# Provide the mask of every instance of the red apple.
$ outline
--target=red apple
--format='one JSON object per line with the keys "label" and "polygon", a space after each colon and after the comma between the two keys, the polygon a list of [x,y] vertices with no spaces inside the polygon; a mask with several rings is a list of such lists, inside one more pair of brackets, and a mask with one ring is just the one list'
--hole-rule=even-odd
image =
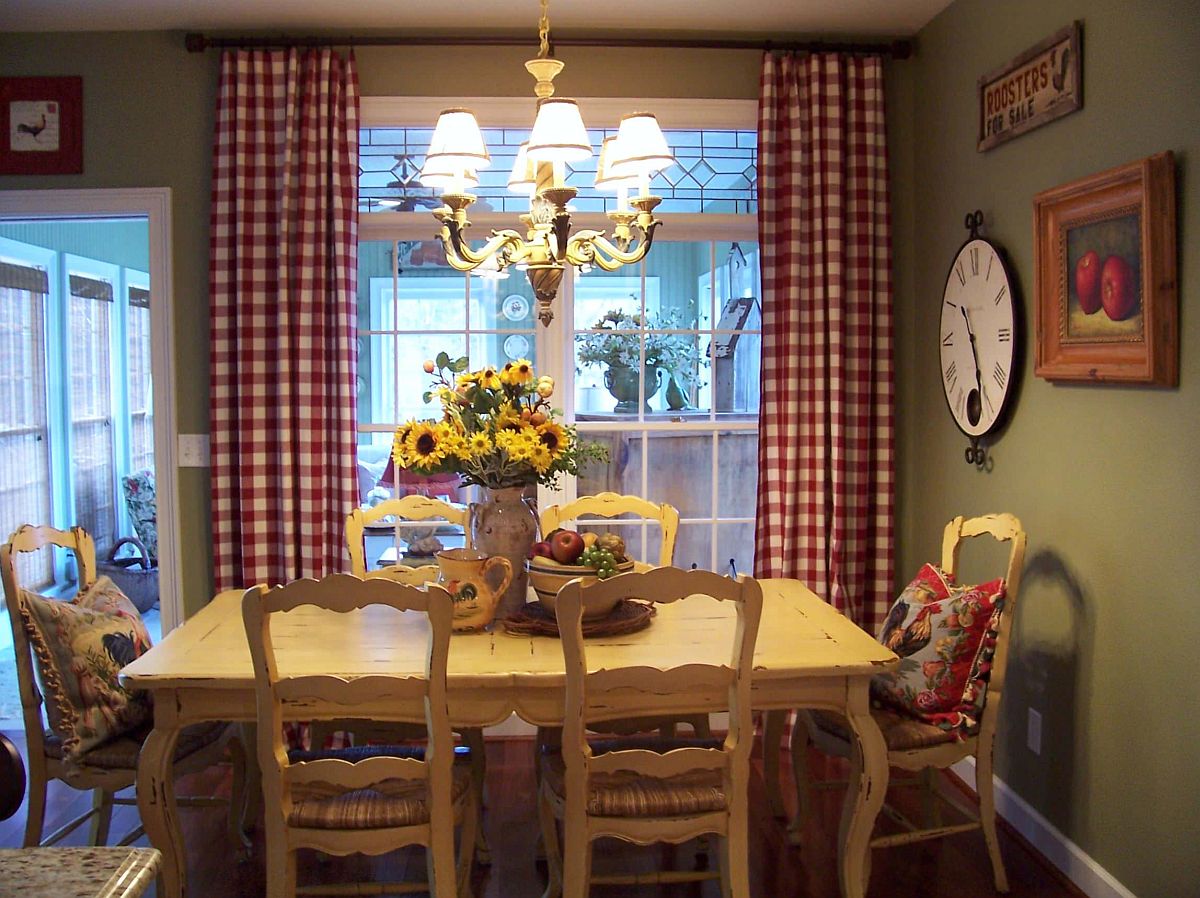
{"label": "red apple", "polygon": [[533,544],[532,550],[531,552],[532,556],[545,557],[553,557],[552,554],[551,545],[545,541],[540,541]]}
{"label": "red apple", "polygon": [[1092,314],[1099,310],[1101,303],[1100,287],[1101,273],[1100,259],[1098,253],[1093,250],[1086,253],[1078,260],[1075,271],[1075,287],[1080,306],[1085,314]]}
{"label": "red apple", "polygon": [[550,545],[552,557],[557,561],[563,564],[573,564],[582,554],[585,548],[585,544],[580,534],[574,531],[566,530],[558,530],[551,536]]}
{"label": "red apple", "polygon": [[1109,318],[1115,321],[1125,320],[1136,310],[1138,303],[1137,288],[1132,267],[1122,256],[1110,255],[1104,262],[1101,278],[1101,300],[1105,311]]}

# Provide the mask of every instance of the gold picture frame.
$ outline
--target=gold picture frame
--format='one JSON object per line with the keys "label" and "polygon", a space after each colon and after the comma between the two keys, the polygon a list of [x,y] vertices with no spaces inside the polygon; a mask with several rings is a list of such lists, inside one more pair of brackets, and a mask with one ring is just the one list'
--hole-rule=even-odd
{"label": "gold picture frame", "polygon": [[1171,387],[1178,384],[1178,359],[1174,161],[1171,152],[1164,152],[1045,191],[1034,197],[1035,326],[1036,342],[1035,375],[1053,381],[1132,383]]}

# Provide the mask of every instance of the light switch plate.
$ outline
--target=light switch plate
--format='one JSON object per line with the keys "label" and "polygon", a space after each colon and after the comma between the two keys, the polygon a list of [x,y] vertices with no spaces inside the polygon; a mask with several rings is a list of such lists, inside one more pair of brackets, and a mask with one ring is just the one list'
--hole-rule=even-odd
{"label": "light switch plate", "polygon": [[209,467],[209,434],[179,434],[178,439],[178,457],[177,462],[179,467]]}

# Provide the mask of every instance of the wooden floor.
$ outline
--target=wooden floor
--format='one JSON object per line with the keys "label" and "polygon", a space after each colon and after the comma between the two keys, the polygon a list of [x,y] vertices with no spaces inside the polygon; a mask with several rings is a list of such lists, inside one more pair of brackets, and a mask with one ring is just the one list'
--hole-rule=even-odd
{"label": "wooden floor", "polygon": [[[537,898],[544,887],[543,871],[534,861],[537,824],[533,795],[532,746],[528,739],[489,740],[488,803],[483,822],[492,848],[492,866],[475,870],[475,895],[481,898]],[[804,832],[802,847],[788,845],[785,823],[764,812],[752,817],[750,838],[752,891],[755,897],[837,898],[836,839],[842,791],[831,790],[814,793],[815,812]],[[980,898],[995,895],[983,838],[976,831],[921,845],[873,851],[869,898]],[[254,834],[254,848],[247,856],[229,844],[221,808],[181,811],[188,854],[191,898],[249,898],[263,893],[264,867],[261,829]],[[319,859],[302,851],[298,878],[301,884],[376,878],[393,880],[424,877],[424,855],[421,849],[408,849],[378,858]],[[1079,895],[1018,838],[1003,830],[1000,836],[1013,896],[1027,898]],[[601,841],[595,849],[595,870],[606,872],[652,871],[662,863],[695,864],[696,845],[642,848],[613,841]],[[710,881],[696,886],[592,887],[593,898],[622,895],[670,898],[720,898],[717,883]],[[46,832],[87,808],[88,797],[55,783],[51,789]],[[216,767],[212,772],[181,779],[178,794],[228,793],[228,770]],[[24,822],[24,808],[7,821],[0,821],[0,847],[20,846]],[[119,807],[114,815],[113,841],[136,825],[136,810]],[[815,778],[836,778],[840,763],[814,755],[809,761]],[[766,809],[764,782],[757,776],[752,777],[751,807]],[[962,805],[966,800],[960,788],[949,778],[942,783],[943,792]],[[84,827],[63,844],[83,844],[87,833]],[[901,805],[907,800],[903,790],[893,790],[892,800]],[[794,797],[789,779],[784,788],[789,809]],[[24,740],[21,732],[5,732],[21,746]]]}

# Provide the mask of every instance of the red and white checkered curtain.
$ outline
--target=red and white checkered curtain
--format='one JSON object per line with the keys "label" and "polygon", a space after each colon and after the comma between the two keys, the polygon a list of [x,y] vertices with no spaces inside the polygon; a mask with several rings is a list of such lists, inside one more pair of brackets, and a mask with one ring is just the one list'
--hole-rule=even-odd
{"label": "red and white checkered curtain", "polygon": [[359,96],[355,63],[328,49],[224,52],[221,62],[212,183],[210,270],[211,302],[211,462],[215,578],[218,589],[325,574],[342,569],[344,516],[358,502],[355,456],[358,114]]}
{"label": "red and white checkered curtain", "polygon": [[756,565],[757,576],[798,578],[865,628],[873,630],[886,612],[892,591],[894,444],[891,250],[883,74],[880,58],[831,54],[768,54],[764,54],[759,109],[759,224],[764,299]]}

